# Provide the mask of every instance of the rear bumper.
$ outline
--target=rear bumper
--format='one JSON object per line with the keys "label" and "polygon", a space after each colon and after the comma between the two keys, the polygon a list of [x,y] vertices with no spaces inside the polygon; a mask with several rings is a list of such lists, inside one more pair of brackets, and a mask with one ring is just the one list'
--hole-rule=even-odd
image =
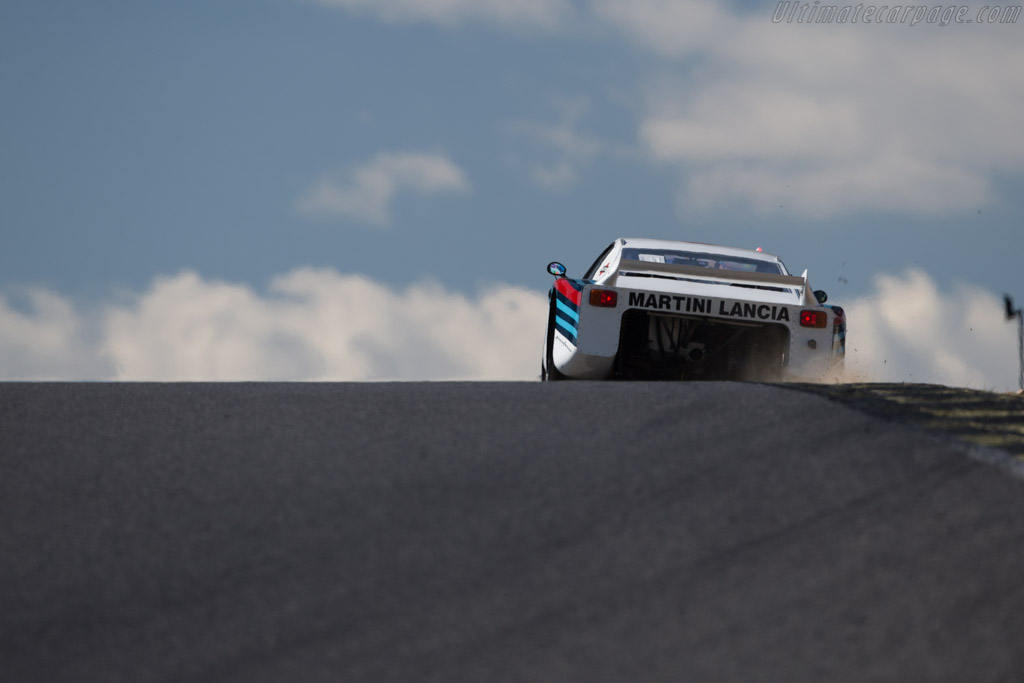
{"label": "rear bumper", "polygon": [[[834,311],[824,306],[812,307],[755,301],[619,288],[598,287],[602,289],[614,289],[618,295],[618,303],[613,309],[589,305],[589,291],[599,286],[575,281],[572,285],[562,285],[562,289],[572,288],[574,318],[564,313],[571,330],[563,329],[563,325],[556,325],[552,353],[554,364],[566,376],[581,379],[603,379],[612,375],[618,355],[624,314],[633,309],[655,316],[696,321],[705,320],[720,324],[743,326],[784,325],[789,333],[788,351],[786,355],[785,378],[796,379],[820,378],[828,374],[845,349],[833,327]],[[827,317],[823,328],[804,327],[800,325],[800,313],[806,310],[814,310]],[[560,296],[555,303],[563,303]]]}

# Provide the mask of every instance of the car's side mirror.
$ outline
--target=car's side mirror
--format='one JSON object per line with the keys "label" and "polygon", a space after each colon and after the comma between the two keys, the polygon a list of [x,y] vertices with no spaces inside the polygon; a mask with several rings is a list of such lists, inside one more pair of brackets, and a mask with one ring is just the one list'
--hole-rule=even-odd
{"label": "car's side mirror", "polygon": [[566,267],[559,262],[552,262],[548,264],[547,269],[548,273],[556,277],[564,277],[566,273]]}
{"label": "car's side mirror", "polygon": [[827,293],[823,290],[815,290],[814,295],[819,304],[823,304],[827,301],[828,297]]}

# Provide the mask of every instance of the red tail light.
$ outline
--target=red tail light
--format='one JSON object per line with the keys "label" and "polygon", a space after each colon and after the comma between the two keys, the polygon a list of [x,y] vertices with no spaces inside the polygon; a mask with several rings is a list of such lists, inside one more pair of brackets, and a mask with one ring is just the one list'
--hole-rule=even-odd
{"label": "red tail light", "polygon": [[598,307],[615,307],[617,304],[617,292],[613,290],[591,289],[589,295],[589,301],[590,305]]}
{"label": "red tail light", "polygon": [[802,310],[800,316],[800,324],[802,327],[815,328],[825,328],[827,324],[827,313],[823,311],[809,310]]}

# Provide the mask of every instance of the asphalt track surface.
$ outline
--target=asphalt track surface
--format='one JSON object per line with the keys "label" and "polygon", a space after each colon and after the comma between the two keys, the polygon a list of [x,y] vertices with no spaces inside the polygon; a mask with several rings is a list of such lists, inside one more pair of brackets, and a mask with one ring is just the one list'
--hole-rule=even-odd
{"label": "asphalt track surface", "polygon": [[993,453],[937,432],[847,407],[833,396],[767,385],[627,383],[419,384],[0,384],[0,680],[5,681],[916,681],[1024,681],[1024,479],[991,462]]}

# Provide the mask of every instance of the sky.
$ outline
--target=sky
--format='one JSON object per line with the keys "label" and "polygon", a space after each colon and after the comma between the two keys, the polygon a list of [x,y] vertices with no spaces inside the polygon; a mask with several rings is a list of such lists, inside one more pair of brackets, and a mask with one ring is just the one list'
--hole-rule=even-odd
{"label": "sky", "polygon": [[41,0],[0,6],[0,379],[533,379],[537,374],[551,259],[579,275],[612,239],[632,236],[702,241],[774,252],[850,312],[850,376],[888,381],[924,381],[1008,390],[1017,388],[1016,329],[1003,316],[1002,293],[1024,300],[1024,133],[1024,20],[991,23],[990,5],[964,5],[959,24],[943,5],[879,15],[884,21],[789,21],[778,2],[676,0],[101,0],[89,3]]}

